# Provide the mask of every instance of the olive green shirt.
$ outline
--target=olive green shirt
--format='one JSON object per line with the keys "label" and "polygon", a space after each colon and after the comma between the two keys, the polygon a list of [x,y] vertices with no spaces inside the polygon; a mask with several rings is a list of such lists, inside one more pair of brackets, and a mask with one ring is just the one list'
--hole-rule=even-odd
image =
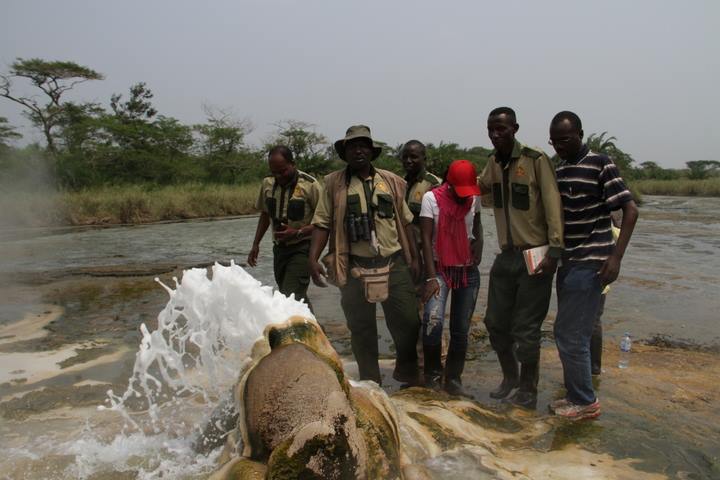
{"label": "olive green shirt", "polygon": [[[363,181],[368,183],[371,193],[371,202],[375,229],[378,242],[379,255],[385,257],[389,256],[400,250],[401,246],[395,224],[392,192],[381,176],[373,171],[370,177]],[[353,174],[349,179],[347,191],[348,201],[348,212],[357,209],[356,214],[368,213],[368,207],[362,180]],[[333,203],[328,190],[325,190],[321,196],[311,223],[320,228],[329,229],[332,221]],[[359,240],[350,244],[350,255],[364,257],[375,257],[368,240]],[[412,222],[413,216],[408,207],[407,202],[403,201],[401,211],[397,213],[401,216],[401,225],[407,225]]]}
{"label": "olive green shirt", "polygon": [[542,151],[522,145],[516,140],[508,163],[502,163],[494,151],[478,180],[482,193],[482,204],[486,207],[493,207],[500,249],[517,248],[521,249],[545,245],[550,245],[550,255],[559,259],[563,246],[563,217],[561,201],[557,186],[554,167],[551,161]]}
{"label": "olive green shirt", "polygon": [[[272,228],[274,233],[280,224],[285,224],[294,229],[298,229],[311,223],[315,209],[321,196],[322,189],[319,182],[311,176],[298,170],[297,175],[297,180],[284,187],[277,185],[273,177],[269,175],[263,179],[256,204],[257,209],[268,214],[272,221]],[[293,239],[282,243],[282,245],[292,245],[302,241],[298,239]]]}
{"label": "olive green shirt", "polygon": [[417,225],[419,221],[419,217],[423,195],[432,188],[441,184],[441,180],[436,176],[424,169],[418,173],[417,180],[413,183],[410,182],[407,176],[405,177],[408,187],[405,198],[409,208],[413,215],[413,223]]}

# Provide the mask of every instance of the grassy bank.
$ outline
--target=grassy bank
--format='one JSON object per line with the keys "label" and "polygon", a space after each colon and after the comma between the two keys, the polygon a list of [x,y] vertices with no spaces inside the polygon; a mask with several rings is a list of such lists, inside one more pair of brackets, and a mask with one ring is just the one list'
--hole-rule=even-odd
{"label": "grassy bank", "polygon": [[59,225],[88,225],[142,223],[195,218],[231,216],[253,213],[259,184],[252,183],[238,186],[197,184],[161,187],[136,186],[123,186],[96,188],[75,192],[51,192],[25,191],[1,194],[0,199],[0,224],[18,226]]}
{"label": "grassy bank", "polygon": [[636,180],[632,182],[633,188],[638,190],[641,194],[654,195],[685,196],[697,196],[716,197],[720,196],[720,178],[717,177],[708,179],[700,180],[681,179],[673,180]]}

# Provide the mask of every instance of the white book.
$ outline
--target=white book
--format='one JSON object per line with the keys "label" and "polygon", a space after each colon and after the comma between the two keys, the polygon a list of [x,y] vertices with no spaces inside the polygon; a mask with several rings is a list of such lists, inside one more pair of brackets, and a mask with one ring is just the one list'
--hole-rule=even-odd
{"label": "white book", "polygon": [[528,273],[530,275],[534,275],[537,267],[545,257],[549,249],[549,244],[529,249],[523,251],[523,255]]}

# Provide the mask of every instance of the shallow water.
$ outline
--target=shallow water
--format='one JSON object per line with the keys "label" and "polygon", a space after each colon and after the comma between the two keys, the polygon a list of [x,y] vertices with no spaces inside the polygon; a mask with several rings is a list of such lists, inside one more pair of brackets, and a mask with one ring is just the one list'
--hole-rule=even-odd
{"label": "shallow water", "polygon": [[[0,323],[0,444],[10,455],[0,466],[18,465],[7,478],[31,478],[41,472],[50,478],[104,478],[112,472],[115,478],[133,478],[141,471],[146,479],[163,470],[171,477],[172,462],[189,455],[187,445],[173,438],[157,439],[168,444],[163,457],[143,457],[140,437],[125,440],[127,445],[113,444],[122,423],[112,412],[98,412],[92,407],[102,402],[108,385],[121,392],[127,383],[140,337],[137,326],[145,321],[152,328],[157,315],[167,302],[167,294],[152,280],[155,275],[168,283],[185,268],[232,260],[243,263],[254,234],[256,218],[237,219],[109,228],[6,230],[0,233]],[[619,279],[609,295],[604,318],[606,341],[606,371],[599,386],[605,412],[599,421],[583,425],[559,425],[527,447],[545,452],[576,444],[620,458],[637,458],[642,469],[684,478],[711,478],[718,474],[719,422],[707,424],[708,402],[718,402],[717,390],[702,381],[704,373],[717,372],[720,331],[716,324],[720,307],[720,261],[715,253],[720,245],[720,199],[665,197],[647,197]],[[486,394],[500,378],[480,321],[485,307],[487,273],[497,249],[493,217],[484,210],[485,248],[481,273],[483,277],[465,382],[481,403],[490,403]],[[615,342],[626,329],[638,340],[661,334],[711,348],[708,353],[638,347],[627,373],[614,369]],[[350,360],[349,336],[342,317],[337,290],[312,288],[310,293],[319,321],[325,326],[336,350]],[[561,373],[551,340],[545,339],[538,415],[544,419],[543,406],[559,392]],[[264,283],[272,283],[271,243],[263,242],[259,267],[249,271]],[[3,329],[30,322],[43,336],[4,334]],[[453,464],[462,464],[462,458],[437,459],[438,472],[452,473]],[[190,399],[181,405],[188,419],[204,414]],[[390,338],[380,322],[382,352],[391,357]],[[697,376],[697,386],[675,376],[685,371]],[[550,330],[555,308],[553,304],[545,330]],[[45,447],[65,444],[58,452]],[[389,390],[397,388],[386,376]],[[76,470],[59,473],[69,465]],[[213,462],[204,459],[205,469]]]}

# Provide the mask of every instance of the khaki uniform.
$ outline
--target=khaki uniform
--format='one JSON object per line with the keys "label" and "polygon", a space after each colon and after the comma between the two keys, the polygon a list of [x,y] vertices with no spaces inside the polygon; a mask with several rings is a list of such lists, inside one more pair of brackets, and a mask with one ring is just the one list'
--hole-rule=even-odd
{"label": "khaki uniform", "polygon": [[[298,170],[296,179],[284,188],[277,184],[272,176],[264,177],[256,204],[257,209],[268,214],[271,220],[273,233],[283,224],[292,228],[297,229],[310,224],[316,207],[321,196],[321,187],[319,182],[311,176]],[[307,297],[307,291],[309,284],[309,272],[307,267],[310,241],[309,239],[294,238],[282,243],[275,240],[273,235],[273,251],[274,275],[279,291],[285,295],[295,294],[295,299],[303,299],[310,303]]]}
{"label": "khaki uniform", "polygon": [[[425,193],[432,189],[432,188],[441,184],[441,179],[429,172],[425,170],[418,173],[417,182],[409,183],[407,176],[405,179],[408,184],[408,189],[406,195],[406,201],[410,210],[413,215],[413,223],[412,227],[418,253],[422,259],[422,236],[419,224],[419,216],[421,209],[422,199]],[[419,287],[424,282],[421,278]],[[424,272],[424,268],[421,264],[421,271]]]}
{"label": "khaki uniform", "polygon": [[[349,267],[357,265],[366,268],[385,265],[392,260],[389,282],[389,297],[382,305],[387,325],[394,342],[396,353],[396,363],[393,378],[403,382],[413,382],[417,376],[417,354],[415,349],[420,325],[417,302],[411,274],[401,245],[408,240],[399,237],[398,230],[411,223],[413,218],[405,200],[405,183],[399,176],[387,171],[372,170],[370,178],[364,181],[346,171],[334,172],[325,177],[325,188],[317,207],[312,223],[317,227],[330,230],[330,248],[340,259],[347,255]],[[381,382],[378,358],[378,342],[376,318],[376,305],[366,301],[361,281],[346,274],[349,268],[343,267],[340,281],[341,303],[351,335],[351,344],[354,356],[357,362],[361,379]],[[349,241],[347,218],[351,213],[356,216],[368,213],[370,204],[379,247],[378,254],[373,253],[369,240]]]}
{"label": "khaki uniform", "polygon": [[[416,227],[419,223],[419,216],[423,197],[425,193],[434,187],[442,184],[441,179],[429,172],[423,170],[417,175],[418,180],[411,184],[406,176],[405,179],[408,183],[408,187],[406,195],[406,201],[413,216],[413,223]],[[419,233],[419,229],[414,233]]]}
{"label": "khaki uniform", "polygon": [[488,302],[485,320],[492,346],[499,355],[509,352],[516,346],[515,355],[518,361],[532,363],[538,361],[540,348],[540,327],[546,316],[550,301],[553,274],[528,275],[521,250],[546,244],[550,246],[549,254],[557,259],[561,256],[563,245],[562,206],[555,178],[554,168],[549,158],[541,151],[522,145],[516,141],[509,160],[505,163],[500,162],[493,153],[479,178],[479,184],[483,193],[482,201],[483,205],[494,209],[499,244],[502,251],[496,258],[490,272]]}

